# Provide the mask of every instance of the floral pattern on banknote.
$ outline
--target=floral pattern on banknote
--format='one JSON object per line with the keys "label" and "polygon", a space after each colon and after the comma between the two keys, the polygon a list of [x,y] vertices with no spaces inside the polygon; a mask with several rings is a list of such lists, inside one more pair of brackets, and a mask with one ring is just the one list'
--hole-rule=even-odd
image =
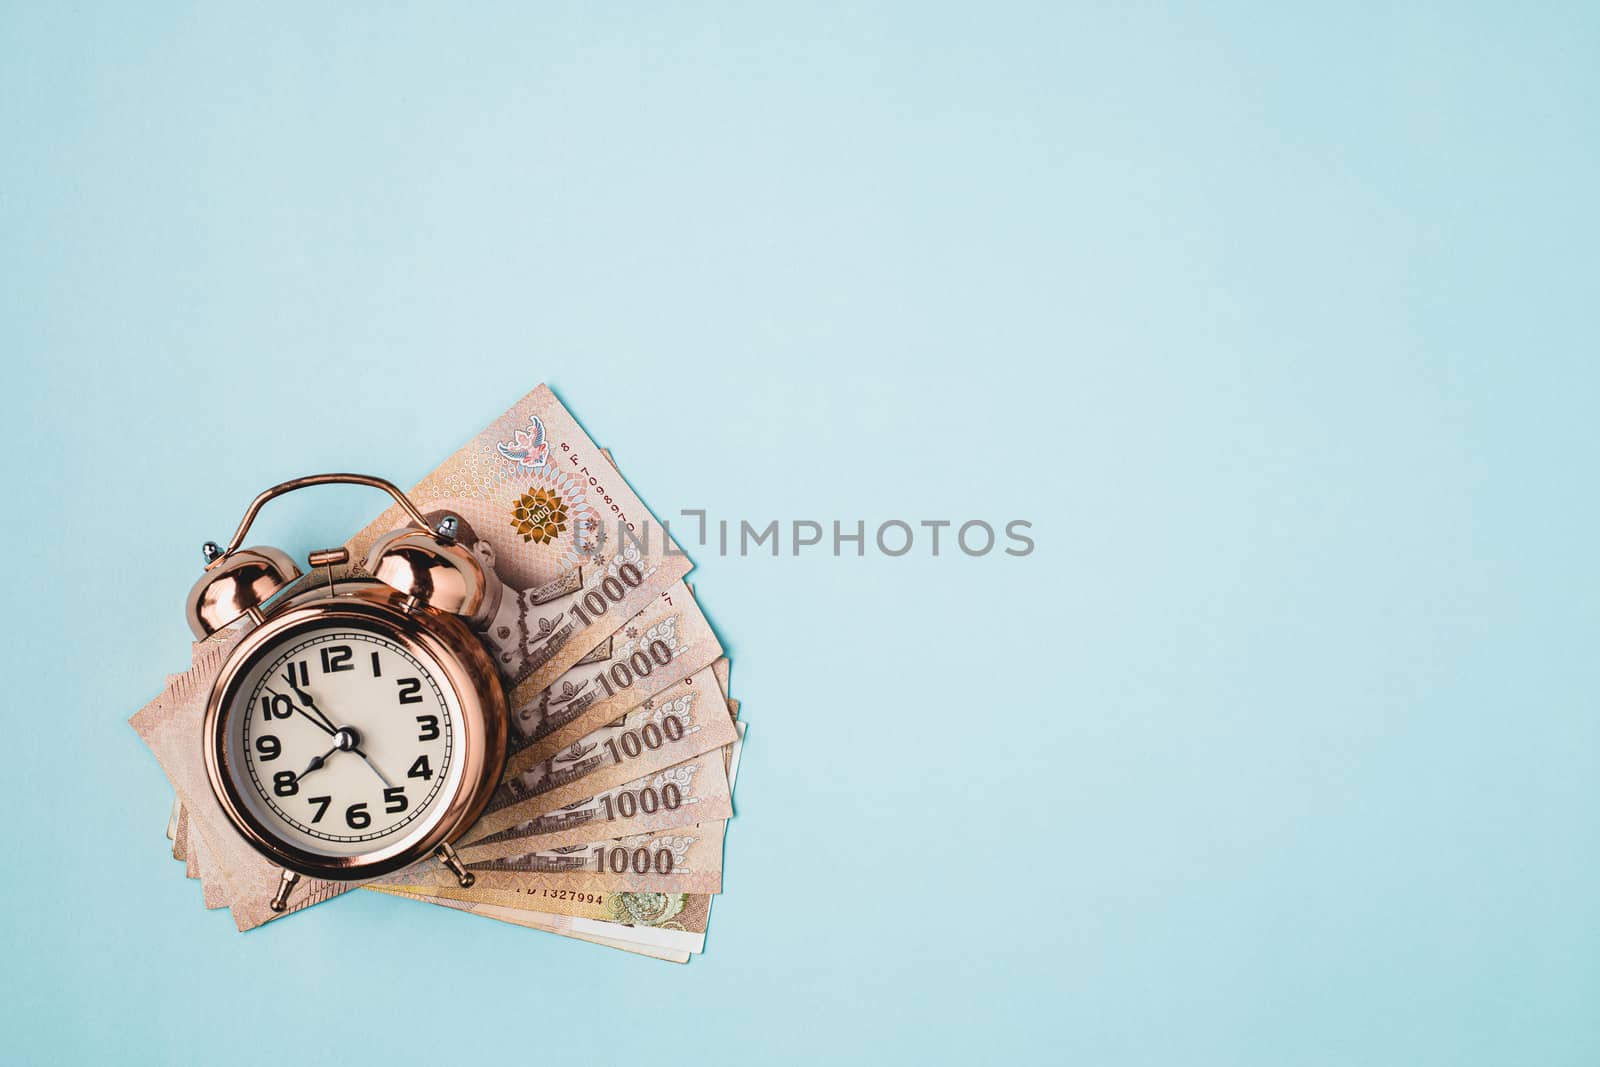
{"label": "floral pattern on banknote", "polygon": [[683,930],[684,924],[672,921],[685,907],[686,893],[625,892],[611,894],[607,903],[608,917],[613,921],[628,925]]}
{"label": "floral pattern on banknote", "polygon": [[672,870],[689,870],[687,862],[690,848],[698,841],[698,837],[685,834],[646,834],[627,836],[617,839],[626,848],[643,848],[653,853],[659,850],[664,850],[671,853],[673,859]]}
{"label": "floral pattern on banknote", "polygon": [[650,720],[660,726],[669,717],[676,717],[683,730],[685,736],[698,732],[702,727],[694,718],[693,709],[698,693],[690,692],[658,704],[653,701],[646,701],[643,706],[652,712]]}
{"label": "floral pattern on banknote", "polygon": [[659,640],[674,657],[680,650],[678,631],[680,614],[674,613],[647,629],[641,634],[637,627],[629,626],[622,632],[626,640],[612,654],[613,661],[627,661],[641,648],[648,649]]}
{"label": "floral pattern on banknote", "polygon": [[[695,762],[687,762],[665,770],[650,780],[649,784],[659,791],[669,784],[676,786],[682,794],[691,794],[694,777],[699,772],[699,764]],[[700,797],[689,796],[688,804],[700,804]]]}

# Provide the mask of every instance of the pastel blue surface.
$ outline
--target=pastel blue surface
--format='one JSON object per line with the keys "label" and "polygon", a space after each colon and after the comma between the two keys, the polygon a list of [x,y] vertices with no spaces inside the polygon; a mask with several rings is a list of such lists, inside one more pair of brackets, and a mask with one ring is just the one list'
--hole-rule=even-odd
{"label": "pastel blue surface", "polygon": [[[449,6],[7,5],[0,12],[0,342],[8,508],[3,1000],[5,1054],[30,1061],[459,1062],[950,1061],[986,1057],[1116,1064],[1595,1064],[1600,1050],[1600,886],[1596,459],[1600,12],[1594,5],[1361,4],[875,8]],[[731,652],[750,733],[708,951],[686,969],[364,893],[241,937],[165,854],[168,787],[126,720],[188,657],[180,606],[206,538],[225,537],[251,494],[296,473],[357,468],[409,483],[539,380],[551,382],[656,511],[752,520],[1029,519],[1039,548],[1031,556],[697,557],[694,579]],[[301,551],[340,540],[375,511],[370,494],[329,490],[266,515],[261,537]]]}

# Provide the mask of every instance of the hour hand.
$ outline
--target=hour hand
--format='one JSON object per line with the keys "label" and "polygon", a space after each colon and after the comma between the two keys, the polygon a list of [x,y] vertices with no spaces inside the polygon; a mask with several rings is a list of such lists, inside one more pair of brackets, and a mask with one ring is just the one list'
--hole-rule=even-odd
{"label": "hour hand", "polygon": [[340,749],[336,746],[326,753],[312,758],[305,769],[296,776],[295,780],[297,783],[307,775],[323,767],[328,757]]}

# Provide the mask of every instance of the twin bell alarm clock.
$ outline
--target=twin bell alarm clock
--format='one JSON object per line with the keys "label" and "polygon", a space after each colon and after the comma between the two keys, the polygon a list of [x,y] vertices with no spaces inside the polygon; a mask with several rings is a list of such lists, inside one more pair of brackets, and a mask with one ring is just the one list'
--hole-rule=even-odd
{"label": "twin bell alarm clock", "polygon": [[[207,542],[205,572],[189,592],[186,617],[198,638],[232,626],[247,631],[227,656],[210,692],[201,740],[209,783],[228,821],[260,853],[283,870],[272,908],[282,912],[300,876],[343,881],[367,880],[430,858],[441,861],[465,887],[473,881],[450,845],[480,816],[501,776],[506,754],[507,702],[500,676],[476,630],[491,618],[503,587],[470,550],[454,539],[460,520],[447,513],[426,518],[399,488],[378,477],[328,473],[291,480],[262,492],[250,505],[226,549]],[[370,578],[335,578],[333,568],[350,560],[342,547],[308,554],[312,578],[290,589],[303,574],[289,554],[269,546],[239,547],[261,507],[271,499],[304,487],[337,483],[371,486],[389,492],[412,522],[376,540],[362,564]]]}

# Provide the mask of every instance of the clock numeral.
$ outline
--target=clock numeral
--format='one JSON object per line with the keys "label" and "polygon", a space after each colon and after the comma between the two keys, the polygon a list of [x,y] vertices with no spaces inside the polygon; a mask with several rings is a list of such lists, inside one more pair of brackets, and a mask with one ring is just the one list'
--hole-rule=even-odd
{"label": "clock numeral", "polygon": [[323,646],[320,651],[321,656],[322,673],[328,673],[344,671],[355,669],[352,663],[353,651],[348,645]]}
{"label": "clock numeral", "polygon": [[331,802],[331,796],[313,796],[307,798],[309,802],[318,805],[317,810],[310,821],[314,824],[320,822]]}
{"label": "clock numeral", "polygon": [[385,813],[392,814],[403,812],[408,808],[408,801],[403,788],[397,786],[384,789]]}
{"label": "clock numeral", "polygon": [[350,828],[357,829],[363,829],[371,825],[371,816],[367,811],[365,802],[349,805],[345,813],[345,821]]}
{"label": "clock numeral", "polygon": [[371,655],[372,676],[375,678],[382,676],[380,660],[380,654],[375,650]]}
{"label": "clock numeral", "polygon": [[294,712],[294,705],[290,698],[282,694],[276,694],[267,696],[263,696],[261,701],[264,720],[270,723],[274,718],[281,719],[290,718]]}
{"label": "clock numeral", "polygon": [[294,688],[298,686],[304,686],[309,684],[309,677],[307,664],[305,660],[298,660],[287,664],[284,677],[289,687]]}
{"label": "clock numeral", "polygon": [[274,793],[280,797],[297,795],[299,786],[298,777],[293,771],[285,770],[276,773],[273,778],[273,785]]}
{"label": "clock numeral", "polygon": [[257,737],[255,741],[255,748],[258,755],[263,762],[268,762],[276,759],[281,755],[282,749],[279,739],[274,735],[264,734]]}
{"label": "clock numeral", "polygon": [[433,773],[427,755],[423,754],[418,757],[407,772],[407,777],[427,780],[431,780]]}
{"label": "clock numeral", "polygon": [[419,703],[424,700],[420,693],[422,683],[416,678],[404,678],[396,680],[399,687],[398,695],[399,703],[404,704]]}
{"label": "clock numeral", "polygon": [[418,741],[430,741],[438,738],[440,734],[437,715],[418,715],[416,720],[420,728]]}

